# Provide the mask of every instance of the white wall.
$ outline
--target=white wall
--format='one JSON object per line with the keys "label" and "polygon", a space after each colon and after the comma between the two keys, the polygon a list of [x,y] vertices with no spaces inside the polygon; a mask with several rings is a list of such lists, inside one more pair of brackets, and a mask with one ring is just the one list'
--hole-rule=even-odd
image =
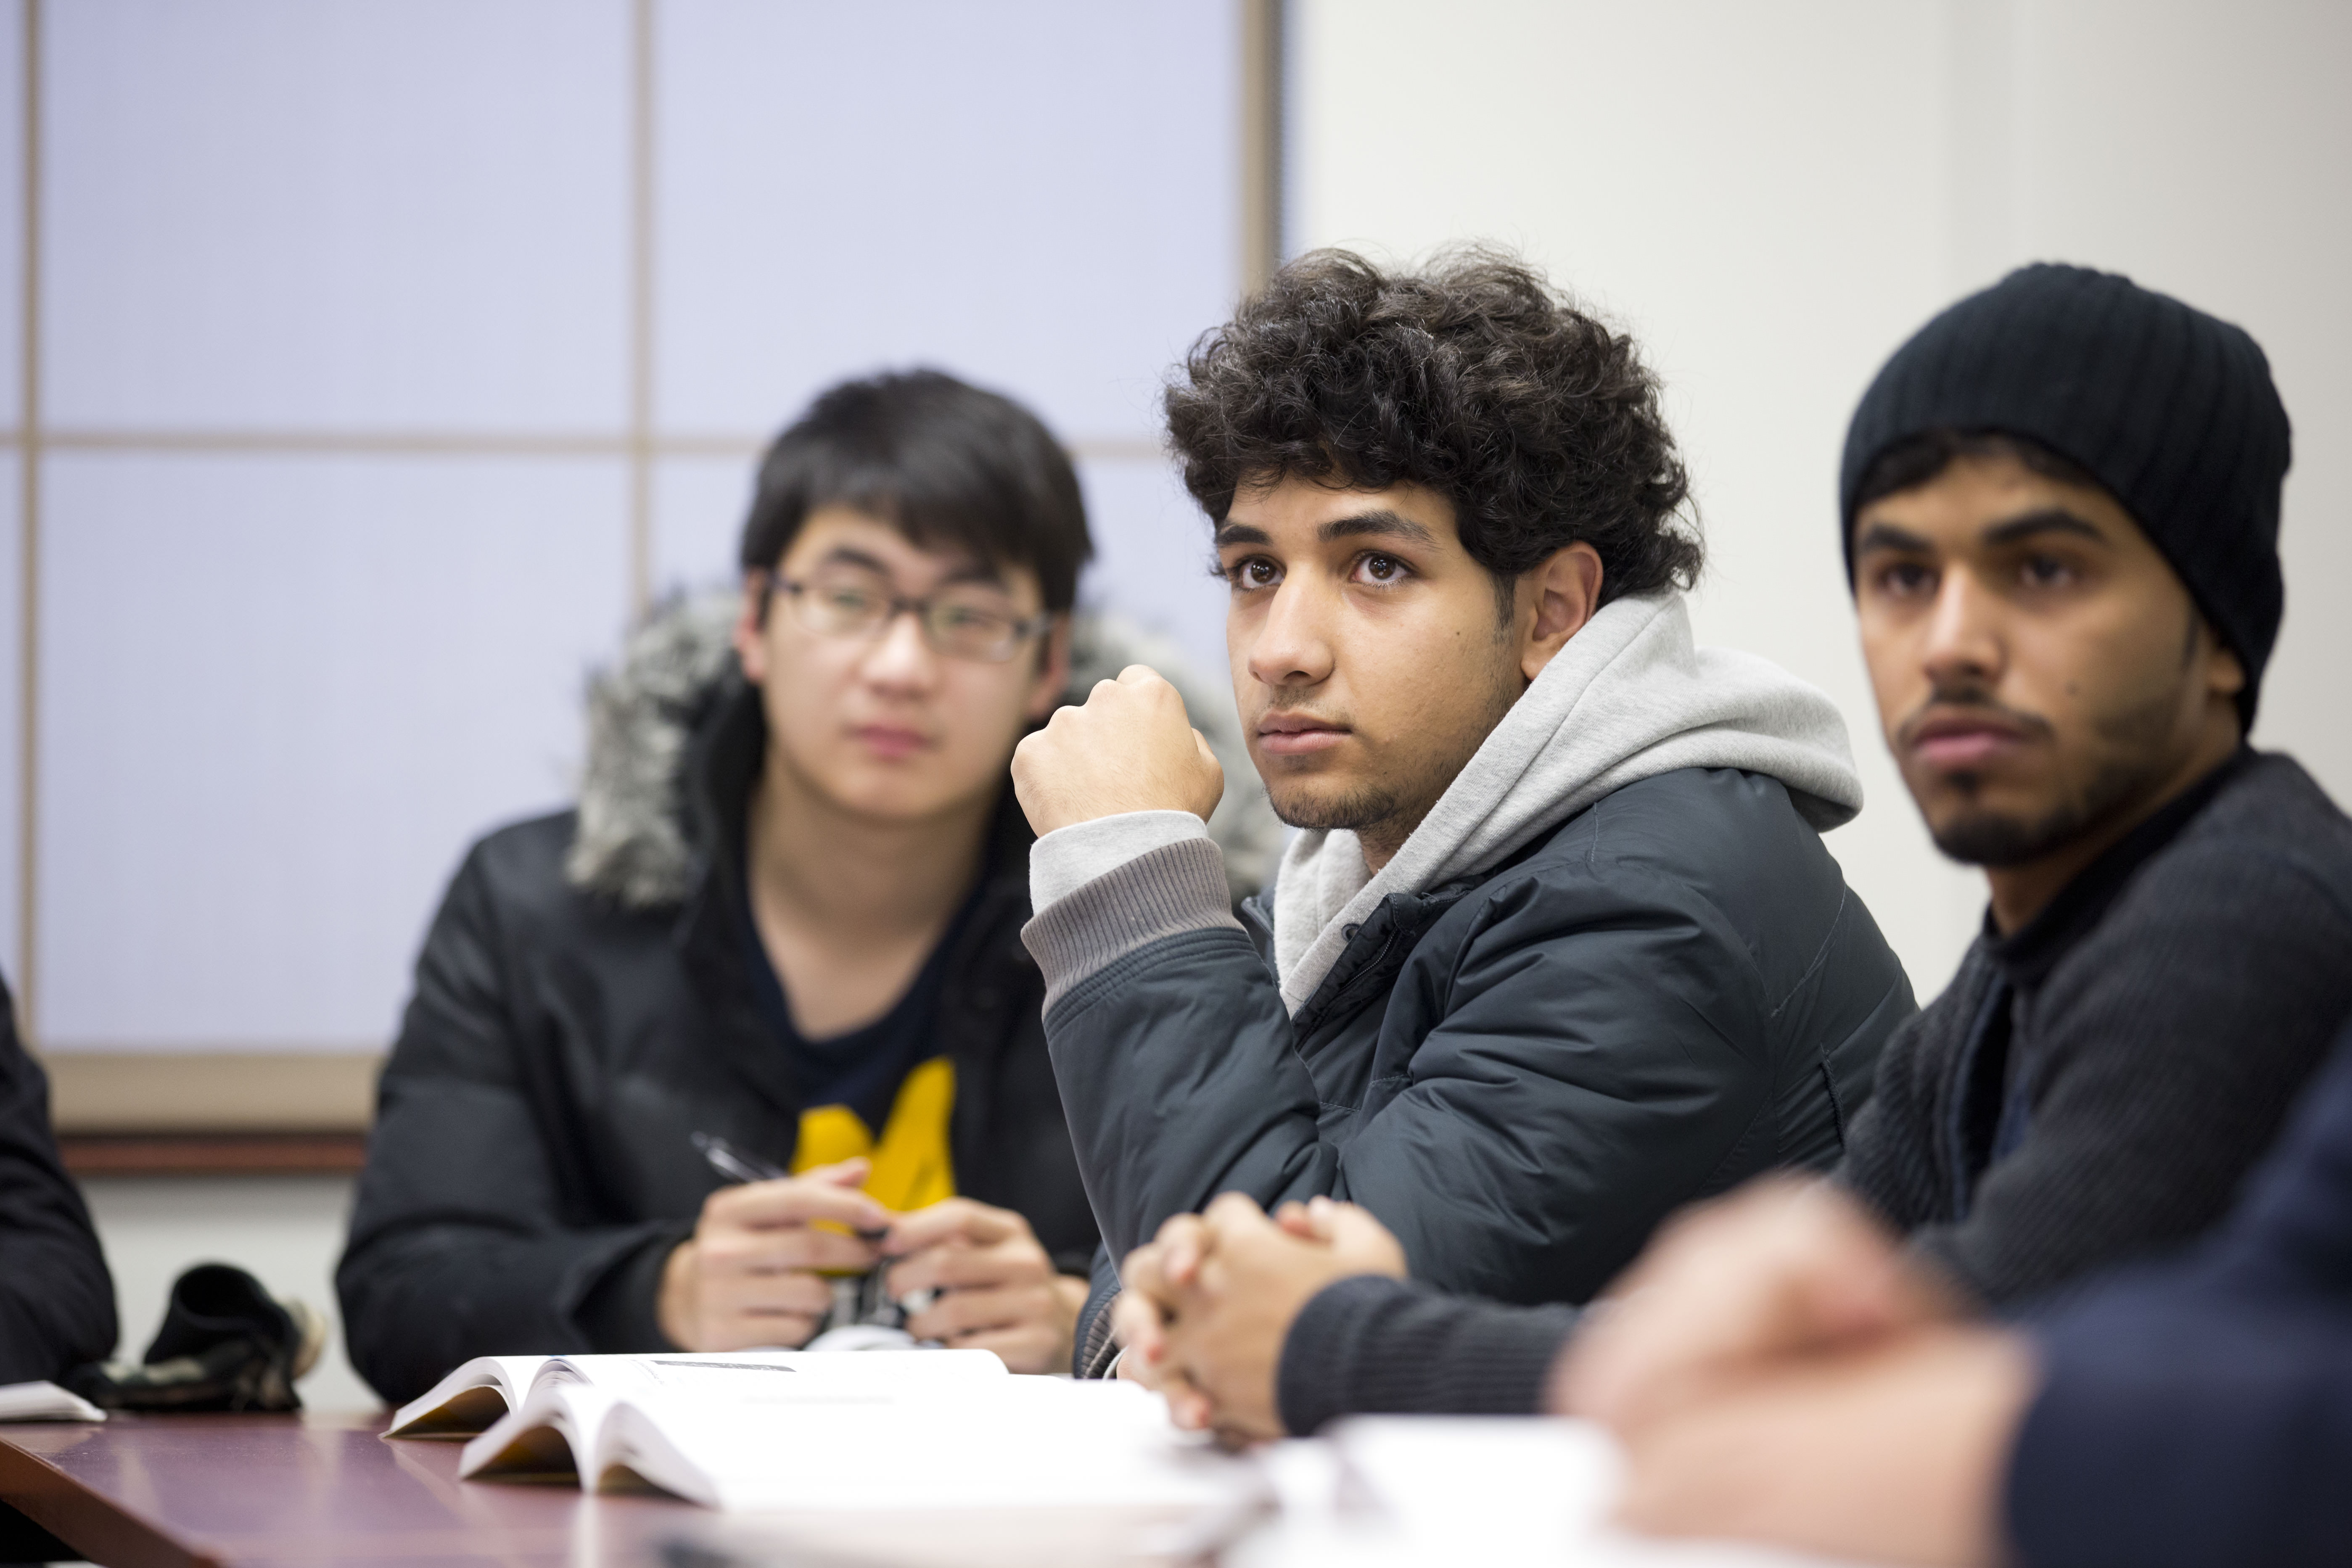
{"label": "white wall", "polygon": [[352,1371],[345,1354],[331,1278],[352,1199],[352,1179],[340,1176],[260,1176],[253,1177],[99,1177],[81,1180],[114,1281],[121,1337],[117,1355],[139,1360],[161,1323],[171,1283],[184,1269],[199,1262],[226,1261],[247,1270],[276,1296],[298,1296],[328,1316],[331,1333],[328,1345],[310,1375],[297,1385],[308,1407],[330,1410],[373,1409],[381,1403]]}
{"label": "white wall", "polygon": [[[26,57],[21,0],[0,0],[0,951],[27,1034],[47,1052],[378,1051],[393,1033],[417,940],[466,843],[498,823],[563,802],[580,756],[582,676],[612,657],[638,593],[729,578],[756,452],[824,384],[892,365],[935,363],[1024,399],[1075,451],[1101,549],[1084,595],[1221,660],[1220,593],[1156,444],[1155,387],[1190,337],[1229,309],[1241,278],[1240,0],[826,5],[813,0],[435,0],[323,6],[295,0],[81,0],[42,7],[40,48]],[[36,672],[19,671],[19,528],[37,539]],[[37,357],[17,329],[26,247],[40,254]],[[38,86],[40,181],[26,182],[24,106]],[[20,520],[19,452],[35,461],[34,513]],[[23,741],[36,794],[17,798]]]}
{"label": "white wall", "polygon": [[1288,249],[1341,243],[1401,256],[1465,237],[1512,244],[1640,338],[1664,380],[1703,510],[1712,564],[1696,605],[1701,637],[1763,652],[1829,690],[1847,715],[1870,805],[1829,841],[1927,997],[1942,986],[1979,917],[1980,882],[1934,852],[1884,751],[1854,640],[1836,537],[1834,477],[1845,422],[1876,365],[1936,308],[2026,259],[2053,256],[2121,270],[2247,326],[2268,348],[2298,434],[2284,528],[2290,608],[2256,739],[2300,755],[2340,799],[2352,799],[2352,743],[2337,693],[2352,635],[2338,605],[2352,588],[2352,6],[2280,0],[1670,0],[1637,6],[1579,0],[1297,0],[1292,14]]}

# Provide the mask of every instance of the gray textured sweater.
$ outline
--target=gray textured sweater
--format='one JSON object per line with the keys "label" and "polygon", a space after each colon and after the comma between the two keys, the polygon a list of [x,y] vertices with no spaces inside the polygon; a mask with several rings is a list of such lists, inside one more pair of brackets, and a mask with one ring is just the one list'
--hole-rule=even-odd
{"label": "gray textured sweater", "polygon": [[[2057,1291],[2105,1266],[2180,1244],[2218,1220],[2352,1007],[2352,822],[2291,758],[2243,751],[2095,862],[2036,921],[2011,937],[1980,936],[1946,992],[1892,1039],[1881,1058],[1871,1101],[1853,1119],[1838,1178],[1910,1237],[1913,1248],[1994,1309]],[[1292,1326],[1280,1364],[1280,1408],[1292,1431],[1308,1431],[1339,1413],[1377,1410],[1528,1411],[1540,1402],[1544,1373],[1574,1321],[1566,1309],[1496,1307],[1384,1281],[1352,1281],[1318,1295]]]}

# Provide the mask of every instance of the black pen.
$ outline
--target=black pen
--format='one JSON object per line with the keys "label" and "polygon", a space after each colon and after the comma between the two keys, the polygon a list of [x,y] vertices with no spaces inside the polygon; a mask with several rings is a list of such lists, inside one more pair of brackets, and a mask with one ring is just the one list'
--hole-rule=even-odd
{"label": "black pen", "polygon": [[731,1182],[741,1184],[786,1178],[790,1173],[753,1155],[748,1155],[719,1136],[699,1131],[690,1134],[690,1140],[714,1171]]}
{"label": "black pen", "polygon": [[[791,1173],[754,1155],[751,1155],[718,1135],[698,1131],[690,1134],[690,1140],[714,1171],[732,1183],[742,1184],[787,1178]],[[888,1235],[887,1227],[877,1229],[857,1229],[854,1233],[868,1242],[877,1242]]]}

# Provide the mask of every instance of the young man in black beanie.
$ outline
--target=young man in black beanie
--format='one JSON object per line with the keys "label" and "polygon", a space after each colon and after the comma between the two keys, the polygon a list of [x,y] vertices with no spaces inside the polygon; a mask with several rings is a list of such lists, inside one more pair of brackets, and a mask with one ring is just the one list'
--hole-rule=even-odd
{"label": "young man in black beanie", "polygon": [[1119,1323],[1187,1416],[1240,1430],[1306,1429],[1359,1409],[1529,1410],[1550,1399],[1622,1421],[1834,1325],[1882,1282],[1839,1275],[1844,1237],[1881,1223],[1901,1232],[1937,1291],[1997,1309],[2193,1237],[2219,1219],[2352,1003],[2352,825],[2295,762],[2244,745],[2284,601],[2274,545],[2289,429],[2260,350],[2243,331],[2112,275],[2046,265],[2024,269],[1936,318],[1884,368],[1853,420],[1841,486],[1847,559],[1886,738],[1940,848],[1986,870],[1991,898],[1984,930],[1945,993],[1889,1041],[1832,1188],[1792,1186],[1696,1219],[1636,1272],[1646,1287],[1594,1333],[1570,1387],[1556,1369],[1574,1313],[1454,1301],[1365,1271],[1394,1269],[1394,1254],[1365,1218],[1337,1209],[1277,1226],[1237,1204],[1183,1220],[1133,1259]]}

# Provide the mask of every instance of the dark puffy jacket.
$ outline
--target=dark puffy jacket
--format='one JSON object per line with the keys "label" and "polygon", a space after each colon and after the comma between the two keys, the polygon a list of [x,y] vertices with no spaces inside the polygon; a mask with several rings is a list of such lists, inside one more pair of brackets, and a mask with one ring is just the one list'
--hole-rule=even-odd
{"label": "dark puffy jacket", "polygon": [[1491,873],[1381,904],[1294,1019],[1283,1009],[1261,900],[1245,906],[1246,929],[1225,912],[1213,846],[1198,840],[1158,849],[1058,900],[1025,933],[1051,984],[1045,1027],[1106,1249],[1079,1341],[1082,1372],[1107,1363],[1108,1261],[1149,1238],[1165,1218],[1234,1189],[1265,1203],[1324,1193],[1362,1203],[1398,1235],[1416,1277],[1443,1289],[1521,1302],[1584,1301],[1621,1268],[1668,1211],[1776,1165],[1826,1169],[1841,1154],[1843,1125],[1866,1094],[1879,1045],[1916,1009],[1903,969],[1780,781],[1746,771],[1681,769],[1618,789]]}
{"label": "dark puffy jacket", "polygon": [[0,1384],[57,1379],[69,1368],[112,1354],[118,1327],[111,1281],[82,1197],[60,1162],[50,1120],[47,1076],[19,1042],[7,987],[0,982]]}
{"label": "dark puffy jacket", "polygon": [[[417,964],[415,991],[380,1087],[378,1117],[338,1281],[352,1364],[391,1402],[407,1400],[469,1355],[663,1349],[653,1314],[660,1268],[719,1182],[689,1138],[704,1131],[781,1163],[794,1147],[802,1108],[782,1047],[757,1014],[747,980],[734,856],[721,852],[683,908],[635,912],[569,884],[562,868],[577,828],[571,812],[518,824],[485,838],[458,871]],[[1083,1268],[1097,1234],[1075,1166],[1037,1015],[1044,985],[1017,938],[1027,912],[1025,825],[1008,794],[998,818],[992,875],[944,971],[937,1043],[958,1073],[950,1139],[960,1192],[1022,1213],[1064,1268]],[[712,768],[735,776],[736,831],[761,729],[755,695],[739,687]]]}
{"label": "dark puffy jacket", "polygon": [[[780,1043],[759,1016],[748,981],[740,873],[745,806],[765,751],[765,718],[731,655],[732,594],[672,604],[633,637],[625,663],[592,689],[589,761],[580,810],[509,826],[476,844],[454,879],[417,962],[415,992],[379,1089],[378,1116],[337,1281],[352,1364],[388,1400],[406,1400],[471,1355],[664,1349],[654,1312],[662,1265],[719,1182],[689,1140],[706,1131],[781,1164],[793,1150],[803,1105]],[[935,1042],[957,1071],[950,1149],[961,1193],[1024,1214],[1059,1267],[1083,1272],[1097,1235],[1076,1167],[1040,1021],[1044,982],[1018,936],[1028,915],[1028,827],[1008,788],[993,820],[984,882],[944,964]],[[1139,658],[1189,685],[1166,647],[1082,617],[1074,632],[1072,693]],[[1279,831],[1261,800],[1221,810],[1214,823],[1253,887]],[[1212,743],[1240,758],[1231,723],[1210,726]]]}

